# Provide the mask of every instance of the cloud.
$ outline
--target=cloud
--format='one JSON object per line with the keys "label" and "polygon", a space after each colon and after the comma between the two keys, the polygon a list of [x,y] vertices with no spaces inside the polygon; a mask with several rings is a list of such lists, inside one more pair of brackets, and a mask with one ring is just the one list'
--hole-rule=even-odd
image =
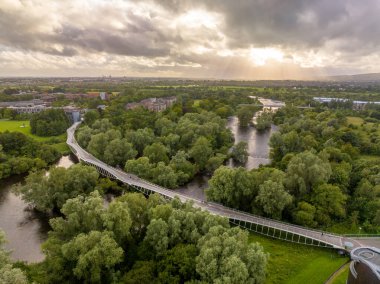
{"label": "cloud", "polygon": [[350,72],[377,72],[380,59],[377,54],[380,46],[380,28],[378,21],[380,2],[376,0],[318,0],[259,0],[255,1],[241,0],[140,0],[133,1],[115,0],[73,0],[51,1],[25,0],[1,0],[0,5],[0,66],[2,75],[26,73],[43,74],[100,74],[129,75],[194,76],[255,79],[265,76],[275,79],[311,76],[326,73],[336,74]]}

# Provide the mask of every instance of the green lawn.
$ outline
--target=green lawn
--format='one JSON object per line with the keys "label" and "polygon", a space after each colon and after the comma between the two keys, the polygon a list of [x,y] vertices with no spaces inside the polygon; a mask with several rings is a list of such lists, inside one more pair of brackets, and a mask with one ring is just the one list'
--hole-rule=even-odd
{"label": "green lawn", "polygon": [[348,124],[357,125],[357,126],[361,125],[364,121],[362,118],[358,117],[347,117],[347,120]]}
{"label": "green lawn", "polygon": [[347,279],[348,275],[349,268],[349,264],[347,264],[338,274],[334,276],[334,278],[328,283],[333,284],[346,284]]}
{"label": "green lawn", "polygon": [[[58,135],[60,136],[55,136],[43,137],[32,134],[30,128],[29,121],[27,120],[20,121],[4,120],[0,120],[0,132],[8,131],[12,132],[13,131],[17,131],[22,133],[32,138],[37,141],[41,142],[45,142],[51,145],[61,152],[61,153],[65,153],[69,150],[65,142],[66,138],[66,134]],[[50,140],[54,139],[54,141]]]}
{"label": "green lawn", "polygon": [[338,256],[337,252],[333,250],[318,248],[286,242],[269,238],[255,234],[251,234],[249,240],[259,242],[264,248],[265,252],[269,253],[270,256],[267,268],[267,279],[266,283],[275,283],[302,284],[306,283],[311,284],[319,284],[323,283],[344,263],[349,259],[347,258]]}

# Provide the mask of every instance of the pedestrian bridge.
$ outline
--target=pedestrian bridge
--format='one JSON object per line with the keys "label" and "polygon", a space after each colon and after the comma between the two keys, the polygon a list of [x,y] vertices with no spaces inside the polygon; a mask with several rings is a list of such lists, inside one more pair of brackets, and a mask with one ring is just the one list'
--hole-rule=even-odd
{"label": "pedestrian bridge", "polygon": [[192,202],[194,206],[208,211],[212,214],[228,218],[232,224],[236,225],[251,231],[257,233],[281,240],[313,246],[324,247],[338,249],[345,249],[344,244],[346,237],[330,233],[312,229],[254,215],[232,209],[216,203],[203,201],[162,187],[142,179],[137,176],[113,167],[101,161],[79,146],[74,135],[76,129],[81,122],[76,122],[67,131],[67,144],[80,161],[97,169],[99,173],[105,176],[119,181],[147,195],[151,193],[157,193],[167,199],[171,199],[177,197],[183,202]]}

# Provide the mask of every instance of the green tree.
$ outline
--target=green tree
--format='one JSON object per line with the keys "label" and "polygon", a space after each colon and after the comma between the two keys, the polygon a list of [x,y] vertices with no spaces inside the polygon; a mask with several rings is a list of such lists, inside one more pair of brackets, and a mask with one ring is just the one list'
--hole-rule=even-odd
{"label": "green tree", "polygon": [[135,158],[138,152],[134,149],[132,144],[130,143],[125,139],[117,139],[119,138],[112,140],[106,147],[105,151],[104,152],[104,161],[109,164],[113,166],[119,165],[120,166],[124,166],[126,161]]}
{"label": "green tree", "polygon": [[134,147],[138,152],[141,156],[143,153],[143,151],[147,145],[151,145],[156,140],[153,130],[149,128],[142,128],[144,129],[139,129],[135,131],[127,131],[125,134],[125,138],[132,143]]}
{"label": "green tree", "polygon": [[31,133],[40,136],[52,136],[59,135],[65,133],[66,129],[69,127],[70,123],[65,113],[62,109],[49,109],[32,115],[30,122]]}
{"label": "green tree", "polygon": [[287,187],[296,197],[300,197],[305,195],[311,192],[312,188],[321,184],[326,183],[329,179],[331,175],[331,167],[328,161],[324,161],[316,155],[309,151],[305,151],[305,152],[298,154],[291,159],[288,165],[286,173],[286,183]]}
{"label": "green tree", "polygon": [[256,129],[261,130],[259,131],[264,130],[270,128],[272,123],[272,115],[271,113],[267,111],[262,111],[260,115],[257,116],[255,125]]}
{"label": "green tree", "polygon": [[15,284],[25,284],[29,283],[29,282],[23,271],[18,268],[15,268],[11,263],[9,256],[9,252],[6,251],[4,247],[6,241],[4,233],[1,229],[0,232],[0,283]]}
{"label": "green tree", "polygon": [[271,217],[277,219],[281,219],[281,214],[284,208],[292,202],[292,196],[286,192],[282,183],[275,182],[270,180],[268,180],[259,186],[260,189],[256,198],[256,202],[262,207],[264,212]]}
{"label": "green tree", "polygon": [[51,169],[49,174],[47,177],[44,172],[38,172],[32,173],[27,177],[24,185],[19,185],[15,187],[16,191],[22,194],[22,199],[29,203],[32,203],[39,211],[48,211],[57,208],[61,208],[68,199],[73,198],[81,194],[89,194],[94,188],[99,176],[96,170],[91,167],[78,164],[79,165],[74,165],[67,169],[59,167]]}
{"label": "green tree", "polygon": [[247,142],[243,141],[241,141],[232,147],[231,155],[234,161],[244,164],[247,162],[248,156],[248,146]]}
{"label": "green tree", "polygon": [[100,118],[99,112],[96,110],[88,110],[84,115],[84,121],[88,126],[92,126],[93,123]]}
{"label": "green tree", "polygon": [[167,155],[168,153],[168,149],[162,144],[157,142],[150,145],[146,146],[143,152],[144,156],[148,157],[150,161],[151,162],[153,163],[164,162],[166,165],[169,161],[169,159]]}
{"label": "green tree", "polygon": [[189,152],[190,157],[194,160],[200,169],[202,170],[205,168],[206,164],[209,159],[213,154],[213,150],[211,146],[211,143],[205,137],[201,137],[196,140],[196,141],[192,147]]}
{"label": "green tree", "polygon": [[168,226],[166,222],[161,219],[153,219],[150,223],[147,228],[146,236],[145,236],[144,240],[150,248],[154,251],[157,256],[163,256],[166,252],[168,248],[169,243],[168,232]]}
{"label": "green tree", "polygon": [[87,148],[88,145],[92,137],[92,130],[90,127],[86,126],[79,128],[79,130],[77,132],[77,141],[82,147]]}
{"label": "green tree", "polygon": [[312,205],[306,202],[302,201],[298,203],[297,207],[293,213],[293,219],[295,223],[301,225],[311,227],[315,227],[316,223],[314,219],[315,217],[316,208]]}
{"label": "green tree", "polygon": [[237,228],[230,229],[226,229],[220,226],[212,227],[206,235],[199,240],[198,245],[200,253],[196,258],[196,270],[200,276],[202,281],[209,283],[263,283],[265,279],[265,269],[268,257],[263,251],[262,247],[256,243],[248,243],[248,233]]}
{"label": "green tree", "polygon": [[152,179],[153,182],[164,187],[170,188],[174,188],[177,187],[177,176],[173,169],[169,166],[165,165],[163,162],[160,162],[152,169],[151,173]]}
{"label": "green tree", "polygon": [[180,185],[184,184],[193,178],[193,177],[196,172],[196,167],[192,163],[188,161],[188,155],[183,151],[178,151],[172,158],[169,164],[170,167],[176,172],[178,185],[179,184]]}
{"label": "green tree", "polygon": [[152,171],[154,167],[154,165],[150,163],[149,158],[145,157],[141,157],[135,160],[128,160],[125,165],[125,168],[124,168],[127,173],[133,173],[140,177],[141,178],[150,180],[152,176]]}
{"label": "green tree", "polygon": [[241,127],[245,127],[249,125],[251,123],[254,112],[251,106],[246,106],[238,109],[237,114],[239,121]]}
{"label": "green tree", "polygon": [[62,253],[64,260],[74,266],[73,272],[77,279],[81,280],[85,283],[102,283],[111,281],[114,273],[114,266],[122,261],[124,252],[118,245],[109,233],[105,232],[92,231],[87,234],[80,234],[70,241],[62,246]]}
{"label": "green tree", "polygon": [[345,210],[347,197],[342,192],[340,188],[336,186],[328,184],[323,184],[314,189],[312,199],[313,203],[316,207],[316,219],[320,224],[325,225],[329,224],[331,222],[331,218],[343,218],[346,214]]}
{"label": "green tree", "polygon": [[99,159],[104,159],[103,154],[104,156],[104,152],[109,142],[107,135],[104,133],[99,133],[92,136],[87,148],[89,152]]}

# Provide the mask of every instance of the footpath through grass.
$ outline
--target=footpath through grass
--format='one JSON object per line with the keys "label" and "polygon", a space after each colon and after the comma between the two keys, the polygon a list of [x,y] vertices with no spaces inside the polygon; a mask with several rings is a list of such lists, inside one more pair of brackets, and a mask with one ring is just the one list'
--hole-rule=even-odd
{"label": "footpath through grass", "polygon": [[31,133],[30,125],[28,120],[15,121],[11,120],[0,120],[0,132],[9,131],[11,132],[16,131],[20,132],[32,138],[37,141],[49,144],[55,148],[63,154],[69,152],[69,148],[67,146],[65,142],[66,138],[66,134],[64,134],[57,136],[53,136],[43,137],[35,135]]}
{"label": "footpath through grass", "polygon": [[269,253],[270,256],[267,268],[267,279],[266,283],[272,283],[305,284],[319,284],[323,283],[343,264],[348,260],[348,258],[339,256],[335,250],[332,250],[307,246],[274,239],[251,233],[249,239],[253,242],[259,242],[264,248],[265,252]]}

